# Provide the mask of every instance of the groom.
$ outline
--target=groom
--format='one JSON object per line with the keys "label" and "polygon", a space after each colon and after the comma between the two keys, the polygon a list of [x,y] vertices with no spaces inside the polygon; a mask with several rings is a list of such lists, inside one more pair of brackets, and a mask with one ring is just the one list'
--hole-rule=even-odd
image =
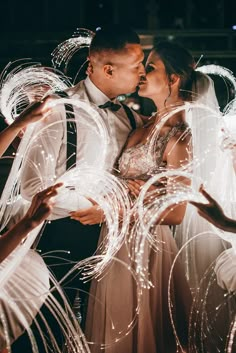
{"label": "groom", "polygon": [[[106,125],[110,134],[110,142],[108,146],[108,154],[106,160],[106,169],[110,172],[123,147],[130,132],[135,128],[142,125],[141,118],[127,107],[119,103],[117,96],[134,92],[139,84],[141,77],[145,75],[143,63],[144,56],[138,35],[131,29],[123,25],[113,25],[103,27],[96,32],[90,46],[89,57],[91,71],[86,79],[65,92],[71,98],[85,101],[97,106],[100,114]],[[33,161],[36,166],[40,165],[40,176],[37,169],[27,165],[23,169],[21,189],[22,196],[29,200],[38,192],[44,182],[53,181],[64,173],[68,167],[68,149],[73,143],[68,142],[69,137],[67,133],[67,144],[63,142],[66,136],[64,123],[57,127],[57,136],[52,142],[51,133],[45,133],[39,147],[35,146],[29,151],[26,160]],[[100,230],[99,224],[88,226],[69,218],[64,218],[60,210],[54,209],[54,221],[46,226],[38,247],[43,253],[55,250],[68,251],[67,258],[70,261],[79,261],[93,255],[96,249]],[[97,156],[93,144],[93,137],[90,130],[78,131],[75,149],[75,156],[74,165],[79,166],[82,160],[90,161],[92,155]],[[56,121],[66,121],[65,107],[56,107],[47,121],[41,122],[41,127]],[[70,264],[51,268],[58,280],[68,272]],[[42,149],[52,160],[45,170],[42,161]],[[81,284],[78,279],[69,285],[77,287],[88,291],[88,286]],[[67,293],[72,303],[75,295]],[[92,209],[96,210],[97,206],[93,204]],[[46,260],[50,266],[50,259]],[[83,145],[80,144],[83,139]]]}

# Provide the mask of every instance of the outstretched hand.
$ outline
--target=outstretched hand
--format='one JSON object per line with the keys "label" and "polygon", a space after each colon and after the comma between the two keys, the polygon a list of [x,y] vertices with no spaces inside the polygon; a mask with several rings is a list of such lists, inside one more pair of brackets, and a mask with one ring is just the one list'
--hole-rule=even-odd
{"label": "outstretched hand", "polygon": [[199,215],[201,216],[211,223],[217,227],[221,229],[225,229],[226,222],[228,219],[224,213],[223,210],[216,200],[209,195],[203,187],[202,185],[201,185],[199,190],[208,201],[208,203],[203,203],[192,201],[190,201],[190,204],[194,205],[198,210]]}
{"label": "outstretched hand", "polygon": [[51,212],[52,205],[51,198],[57,195],[58,191],[58,188],[62,186],[62,183],[58,183],[36,194],[33,198],[30,207],[27,212],[23,219],[26,223],[29,229],[33,229],[37,226],[48,217]]}
{"label": "outstretched hand", "polygon": [[52,204],[50,199],[57,194],[57,190],[63,183],[59,183],[46,189],[36,194],[33,199],[31,205],[28,210],[26,214],[23,218],[4,234],[0,238],[0,262],[4,260],[19,244],[27,235],[31,231],[47,218],[51,211]]}
{"label": "outstretched hand", "polygon": [[[16,136],[22,137],[24,129],[28,124],[33,123],[39,120],[47,117],[51,112],[51,108],[49,103],[52,98],[48,96],[48,97],[44,99],[40,102],[36,102],[27,107],[18,117],[14,122],[5,129],[0,132],[0,158],[9,146],[12,141],[16,138]],[[17,142],[17,149],[19,142]]]}
{"label": "outstretched hand", "polygon": [[49,96],[42,100],[31,104],[21,113],[15,121],[14,123],[21,128],[22,128],[26,127],[29,123],[33,123],[38,121],[46,117],[50,114],[51,110],[49,103],[49,102],[52,98]]}
{"label": "outstretched hand", "polygon": [[88,199],[92,204],[92,206],[88,208],[80,210],[70,212],[70,216],[71,218],[80,222],[84,225],[91,225],[100,224],[104,222],[105,220],[105,216],[103,211],[97,203],[93,200],[89,198]]}

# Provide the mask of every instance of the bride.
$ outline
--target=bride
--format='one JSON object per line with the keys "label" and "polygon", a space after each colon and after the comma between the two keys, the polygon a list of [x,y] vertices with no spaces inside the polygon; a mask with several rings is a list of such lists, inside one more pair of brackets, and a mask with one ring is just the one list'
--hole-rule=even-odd
{"label": "bride", "polygon": [[[92,281],[86,326],[86,335],[91,344],[91,352],[100,352],[101,345],[107,353],[125,352],[130,353],[136,352],[140,353],[147,352],[152,353],[186,351],[188,336],[188,317],[191,304],[191,297],[181,264],[177,261],[172,276],[170,288],[171,298],[172,316],[179,341],[179,348],[177,346],[169,311],[168,294],[168,282],[173,261],[177,253],[177,248],[169,226],[180,224],[185,214],[186,205],[182,204],[177,206],[164,217],[156,221],[157,225],[152,230],[152,236],[156,243],[161,244],[159,251],[146,242],[144,252],[148,266],[148,273],[151,284],[150,288],[142,288],[140,303],[138,286],[129,270],[135,267],[130,255],[132,251],[130,238],[128,233],[126,242],[117,253],[112,264],[101,279]],[[136,130],[130,136],[118,162],[118,167],[122,178],[126,179],[134,204],[144,182],[143,177],[152,175],[152,170],[156,172],[183,167],[191,158],[190,144],[191,136],[185,117],[184,109],[174,114],[162,125],[155,143],[155,155],[149,155],[150,135],[166,114],[172,110],[174,106],[183,104],[192,98],[191,93],[193,85],[197,76],[194,70],[194,61],[189,52],[174,43],[161,42],[151,51],[146,64],[146,76],[140,82],[139,95],[152,99],[158,109],[158,113],[150,119],[144,127]],[[104,238],[105,226],[100,237],[101,243]],[[182,180],[187,185],[189,180]],[[138,306],[138,316],[135,316]]]}

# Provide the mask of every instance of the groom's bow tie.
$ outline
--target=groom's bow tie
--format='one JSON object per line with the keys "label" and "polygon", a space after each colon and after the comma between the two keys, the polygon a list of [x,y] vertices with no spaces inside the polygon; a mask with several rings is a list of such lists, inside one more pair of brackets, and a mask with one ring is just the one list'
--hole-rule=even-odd
{"label": "groom's bow tie", "polygon": [[105,104],[101,105],[99,105],[99,108],[104,109],[108,108],[109,109],[113,111],[118,111],[121,107],[121,105],[113,103],[112,101],[107,101]]}

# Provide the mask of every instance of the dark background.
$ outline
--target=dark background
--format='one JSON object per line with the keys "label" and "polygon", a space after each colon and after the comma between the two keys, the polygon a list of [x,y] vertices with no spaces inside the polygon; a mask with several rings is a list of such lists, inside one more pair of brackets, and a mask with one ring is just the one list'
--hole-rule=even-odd
{"label": "dark background", "polygon": [[137,29],[143,30],[150,29],[160,29],[172,28],[176,26],[176,19],[182,18],[183,28],[231,28],[235,20],[235,2],[228,0],[225,1],[219,0],[118,0],[14,0],[1,1],[1,30],[13,32],[19,32],[23,30],[35,32],[59,31],[72,30],[78,26],[95,27],[102,24],[112,22],[121,22],[128,23]]}
{"label": "dark background", "polygon": [[[24,58],[30,58],[47,66],[52,66],[51,59],[51,53],[58,44],[71,37],[76,28],[88,28],[94,31],[99,26],[109,23],[122,23],[131,25],[139,34],[146,56],[156,41],[164,39],[178,42],[191,51],[197,63],[202,55],[199,65],[210,64],[217,64],[227,67],[236,74],[236,10],[236,0],[95,0],[1,0],[0,7],[1,12],[0,31],[0,73],[9,62]],[[230,92],[231,88],[226,85],[218,78],[214,78],[218,97],[223,106],[235,92]],[[66,74],[73,79],[81,64],[87,56],[87,51],[80,51],[71,60]]]}
{"label": "dark background", "polygon": [[115,0],[5,0],[1,0],[0,8],[1,12],[0,31],[0,70],[10,61],[19,58],[31,57],[45,63],[50,64],[50,53],[58,44],[71,36],[77,27],[85,27],[93,30],[105,23],[125,23],[130,25],[144,36],[145,47],[148,52],[155,39],[164,38],[177,40],[185,45],[197,57],[204,53],[204,60],[221,63],[236,72],[236,31],[231,30],[236,21],[236,12],[234,8],[236,4],[236,0]]}
{"label": "dark background", "polygon": [[[146,56],[155,42],[161,39],[173,40],[182,44],[191,51],[197,61],[203,53],[200,65],[212,63],[225,66],[230,69],[236,74],[236,30],[231,29],[236,23],[236,0],[111,0],[5,0],[1,0],[0,5],[1,16],[0,25],[0,73],[9,61],[25,58],[28,58],[40,62],[44,65],[51,66],[51,52],[61,42],[69,38],[78,27],[85,27],[94,31],[97,27],[107,23],[123,23],[128,24],[134,28],[140,36]],[[214,78],[218,98],[222,108],[234,94],[231,87],[226,86],[220,78]],[[5,159],[1,161],[0,184],[0,191],[6,180],[9,160]],[[73,73],[77,72],[81,58],[74,56],[70,64],[68,75],[73,77]],[[0,131],[4,126],[4,120],[0,118]],[[12,155],[13,149],[7,151],[7,156]],[[3,163],[7,164],[3,169]]]}
{"label": "dark background", "polygon": [[[88,28],[94,31],[99,26],[109,23],[121,23],[128,24],[134,28],[140,36],[144,51],[147,56],[154,43],[161,39],[177,41],[191,51],[197,62],[202,55],[199,65],[214,63],[224,66],[236,73],[236,28],[233,31],[233,24],[236,27],[236,0],[126,0],[5,0],[1,0],[0,7],[1,12],[0,31],[0,73],[10,61],[25,58],[29,58],[48,66],[52,66],[51,59],[51,53],[58,44],[71,37],[76,28]],[[71,61],[66,74],[73,79],[75,74],[87,55],[87,51],[80,51]],[[230,87],[218,83],[219,79],[215,78],[218,97],[224,106],[227,99],[235,93],[230,91]]]}

